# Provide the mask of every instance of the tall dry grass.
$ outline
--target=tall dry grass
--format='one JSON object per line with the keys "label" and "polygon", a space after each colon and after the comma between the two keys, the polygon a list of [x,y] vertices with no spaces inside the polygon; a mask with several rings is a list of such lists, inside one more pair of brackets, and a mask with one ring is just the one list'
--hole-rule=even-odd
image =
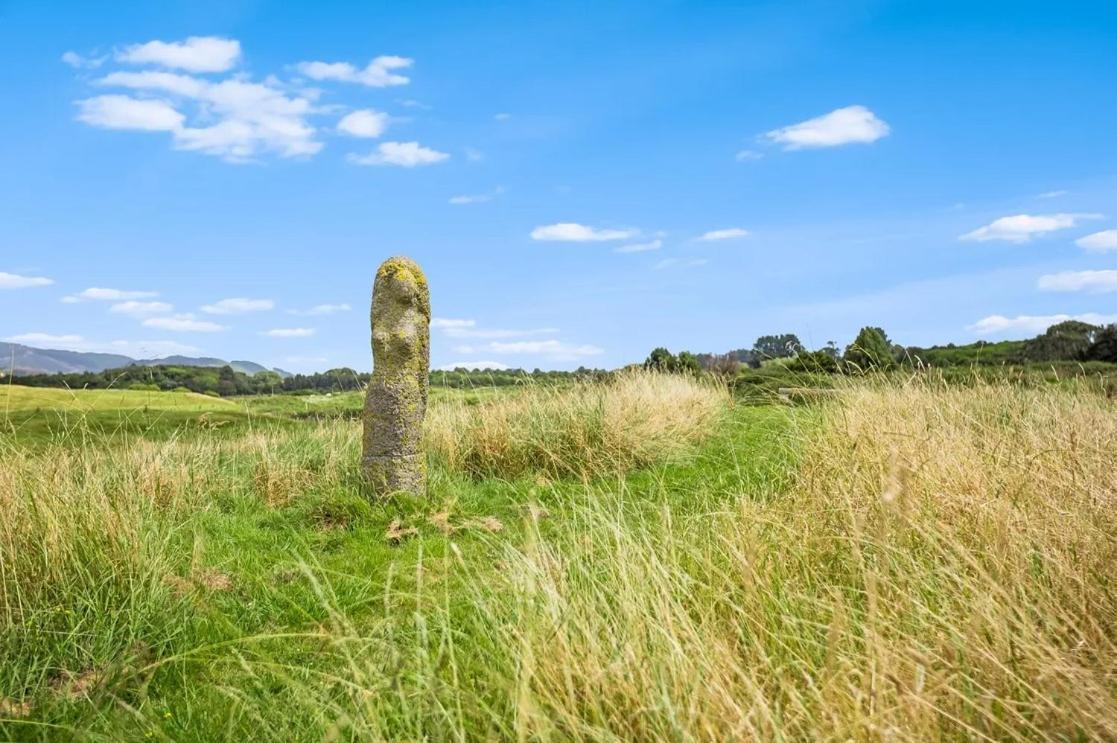
{"label": "tall dry grass", "polygon": [[485,603],[501,670],[512,674],[515,735],[585,739],[1114,739],[1117,735],[1117,469],[1117,409],[1101,398],[998,386],[945,390],[918,385],[847,389],[822,430],[808,442],[797,484],[780,499],[741,502],[735,510],[683,524],[671,518],[668,504],[661,523],[638,528],[617,519],[617,503],[592,498],[581,507],[576,538],[543,538],[506,556],[507,570]]}
{"label": "tall dry grass", "polygon": [[58,683],[58,679],[93,669],[106,669],[142,648],[144,653],[173,644],[190,624],[190,608],[179,593],[184,572],[189,579],[194,519],[201,513],[238,497],[257,499],[270,505],[282,504],[310,490],[332,488],[351,481],[357,437],[353,427],[319,426],[298,431],[258,430],[236,440],[197,438],[152,443],[141,439],[126,445],[96,446],[79,434],[36,451],[7,447],[0,456],[0,699]]}
{"label": "tall dry grass", "polygon": [[667,460],[685,451],[708,434],[730,399],[724,386],[683,376],[636,371],[621,374],[609,383],[579,382],[569,386],[532,386],[513,394],[495,396],[470,405],[458,397],[434,407],[427,428],[427,445],[436,463],[480,477],[514,477],[529,473],[580,477],[617,473]]}

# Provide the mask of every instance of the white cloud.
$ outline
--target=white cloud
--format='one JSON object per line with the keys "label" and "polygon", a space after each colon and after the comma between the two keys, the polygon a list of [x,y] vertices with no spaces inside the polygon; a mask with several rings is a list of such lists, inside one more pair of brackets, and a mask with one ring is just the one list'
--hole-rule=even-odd
{"label": "white cloud", "polygon": [[1117,270],[1085,270],[1083,271],[1070,271],[1044,275],[1040,277],[1037,283],[1038,288],[1045,291],[1074,292],[1081,291],[1093,293],[1104,293],[1117,291]]}
{"label": "white cloud", "polygon": [[455,205],[464,205],[491,201],[493,197],[489,194],[479,194],[475,195],[462,195],[454,196],[449,199],[449,203]]}
{"label": "white cloud", "polygon": [[708,259],[699,258],[682,261],[676,258],[667,258],[659,261],[651,267],[655,270],[661,270],[672,267],[697,267],[705,265],[709,262]]}
{"label": "white cloud", "polygon": [[618,253],[636,253],[657,250],[661,248],[663,243],[659,238],[648,242],[624,245],[614,249]]}
{"label": "white cloud", "polygon": [[529,337],[541,335],[551,335],[559,332],[558,328],[542,328],[521,330],[513,329],[478,329],[471,326],[443,327],[443,332],[447,337],[456,338],[492,339]]}
{"label": "white cloud", "polygon": [[178,332],[217,332],[228,329],[224,326],[213,322],[196,319],[194,315],[187,313],[168,317],[152,317],[143,321],[143,326]]}
{"label": "white cloud", "polygon": [[272,310],[275,305],[274,300],[266,299],[230,298],[221,300],[212,304],[202,306],[200,310],[208,314],[227,315]]}
{"label": "white cloud", "polygon": [[512,341],[508,342],[494,341],[486,344],[485,348],[494,353],[501,354],[526,354],[547,356],[552,358],[569,360],[589,356],[604,354],[604,349],[591,345],[572,345],[554,339],[538,341]]}
{"label": "white cloud", "polygon": [[71,50],[66,52],[61,55],[61,61],[66,64],[76,69],[94,69],[100,67],[107,58],[103,57],[95,58],[85,57]]}
{"label": "white cloud", "polygon": [[1092,252],[1108,252],[1117,250],[1117,229],[1111,229],[1098,232],[1079,238],[1076,242],[1078,246]]}
{"label": "white cloud", "polygon": [[119,353],[139,358],[161,358],[168,355],[177,354],[191,354],[200,351],[197,347],[173,341],[165,340],[141,341],[114,340],[108,343],[106,347],[112,352]]}
{"label": "white cloud", "polygon": [[433,317],[430,322],[430,327],[438,329],[461,328],[473,328],[476,324],[474,319],[463,319],[445,318]]}
{"label": "white cloud", "polygon": [[4,272],[0,272],[0,290],[47,286],[55,283],[52,279],[44,277],[32,277]]}
{"label": "white cloud", "polygon": [[530,234],[531,238],[538,241],[552,241],[585,242],[621,240],[633,238],[639,233],[635,229],[600,229],[576,223],[565,222],[536,227]]}
{"label": "white cloud", "polygon": [[763,158],[763,154],[754,150],[748,149],[737,151],[735,158],[737,162],[755,161]]}
{"label": "white cloud", "polygon": [[187,116],[178,108],[163,100],[138,99],[123,95],[104,95],[80,101],[79,120],[105,128],[171,132],[174,148],[219,156],[233,162],[244,162],[269,151],[284,157],[308,156],[316,153],[324,146],[315,139],[316,130],[305,118],[315,111],[307,97],[291,97],[278,88],[276,82],[254,83],[245,79],[233,78],[215,82],[187,75],[149,70],[138,72],[114,72],[98,80],[97,85],[165,93],[178,99],[180,104],[192,102],[194,113],[192,125],[187,125]]}
{"label": "white cloud", "polygon": [[224,72],[236,65],[241,53],[240,43],[236,40],[209,36],[210,37],[190,37],[180,42],[165,42],[157,40],[130,46],[115,54],[118,61],[135,64],[153,64],[165,67],[183,69],[196,73],[217,72]]}
{"label": "white cloud", "polygon": [[750,235],[749,231],[738,227],[708,231],[696,239],[702,241],[718,241],[732,239],[742,238]]}
{"label": "white cloud", "polygon": [[158,292],[150,291],[123,290],[111,288],[90,287],[75,295],[64,297],[62,301],[68,303],[74,303],[85,300],[122,302],[121,301],[153,298],[158,296]]}
{"label": "white cloud", "polygon": [[1022,315],[1011,318],[1001,315],[990,315],[967,327],[967,329],[979,335],[991,335],[1011,332],[1020,333],[1036,334],[1041,333],[1051,326],[1060,323],[1070,320],[1075,320],[1097,325],[1111,324],[1117,321],[1117,315],[1104,315],[1096,313],[1087,313],[1076,315],[1059,314],[1038,316]]}
{"label": "white cloud", "polygon": [[336,314],[336,313],[350,311],[351,307],[347,304],[320,304],[305,310],[288,310],[288,314],[299,316],[318,316]]}
{"label": "white cloud", "polygon": [[296,338],[309,337],[315,334],[315,329],[309,328],[278,328],[261,332],[261,335],[276,338]]}
{"label": "white cloud", "polygon": [[387,114],[370,109],[360,109],[352,112],[343,117],[337,124],[337,130],[352,137],[365,138],[375,138],[381,136],[389,124],[389,118]]}
{"label": "white cloud", "polygon": [[103,342],[88,340],[81,336],[72,334],[60,335],[33,332],[7,337],[6,341],[47,349],[57,349],[90,352],[115,353],[139,358],[164,356],[171,354],[185,354],[198,352],[198,348],[173,341],[161,340],[136,341],[118,340]]}
{"label": "white cloud", "polygon": [[472,147],[465,147],[463,151],[464,151],[466,158],[469,162],[481,162],[484,158],[484,153],[477,149]]}
{"label": "white cloud", "polygon": [[436,370],[445,371],[452,371],[458,369],[477,370],[481,371],[490,370],[506,370],[512,367],[500,362],[491,360],[479,360],[477,361],[459,361],[453,362],[439,366]]}
{"label": "white cloud", "polygon": [[348,157],[350,162],[360,165],[374,165],[378,166],[389,165],[404,167],[412,167],[433,164],[446,160],[451,156],[447,153],[441,152],[422,146],[417,142],[386,142],[379,145],[376,151],[363,156],[350,153]]}
{"label": "white cloud", "polygon": [[164,302],[154,301],[142,301],[131,300],[112,304],[109,311],[113,313],[122,314],[139,317],[169,312],[173,310],[173,305]]}
{"label": "white cloud", "polygon": [[981,242],[998,240],[1016,243],[1026,243],[1034,238],[1051,232],[1076,226],[1079,221],[1091,219],[1100,219],[1103,215],[1091,214],[1057,213],[1049,215],[1033,215],[1023,214],[1001,217],[986,225],[960,236],[960,240]]}
{"label": "white cloud", "polygon": [[769,141],[783,145],[786,150],[840,146],[853,143],[871,143],[889,134],[890,127],[865,106],[855,105],[832,111],[824,115],[795,124],[767,132],[763,137]]}
{"label": "white cloud", "polygon": [[1056,198],[1067,195],[1070,192],[1066,190],[1053,190],[1037,194],[1036,199],[1049,199]]}
{"label": "white cloud", "polygon": [[376,57],[362,70],[347,62],[331,63],[316,61],[298,63],[297,68],[302,74],[314,80],[333,80],[356,83],[371,87],[383,87],[405,85],[410,82],[409,78],[392,71],[409,68],[413,63],[413,59],[397,56],[386,55]]}
{"label": "white cloud", "polygon": [[122,95],[104,95],[77,101],[79,108],[78,120],[99,128],[151,131],[178,131],[181,127],[185,117],[169,104],[158,100],[141,100]]}
{"label": "white cloud", "polygon": [[23,344],[40,348],[72,350],[85,350],[87,343],[82,336],[73,334],[59,335],[37,332],[32,332],[5,337],[4,341]]}
{"label": "white cloud", "polygon": [[497,186],[488,193],[454,196],[449,199],[449,203],[453,205],[464,205],[488,202],[504,192],[503,186]]}

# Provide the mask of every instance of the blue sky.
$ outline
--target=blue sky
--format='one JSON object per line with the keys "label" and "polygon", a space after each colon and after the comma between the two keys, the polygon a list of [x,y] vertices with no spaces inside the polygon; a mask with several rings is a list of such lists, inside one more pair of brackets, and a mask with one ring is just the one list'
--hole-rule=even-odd
{"label": "blue sky", "polygon": [[1064,316],[1117,321],[1117,4],[893,2],[339,3],[321,2],[49,3],[0,1],[0,95],[0,337],[34,345],[156,356],[180,352],[259,361],[289,369],[370,368],[367,310],[371,278],[379,262],[393,254],[409,254],[425,267],[433,290],[432,363],[552,368],[611,367],[642,359],[655,346],[706,352],[748,346],[761,333],[796,332],[809,346],[848,342],[862,325],[881,325],[903,345],[1027,337]]}

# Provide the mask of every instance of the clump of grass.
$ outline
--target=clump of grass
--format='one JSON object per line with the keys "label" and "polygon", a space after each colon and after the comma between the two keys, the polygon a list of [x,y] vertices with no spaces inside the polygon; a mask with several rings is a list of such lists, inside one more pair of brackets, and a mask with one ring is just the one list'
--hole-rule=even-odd
{"label": "clump of grass", "polygon": [[580,382],[567,386],[532,386],[513,394],[495,396],[470,405],[456,398],[432,406],[427,428],[427,444],[433,458],[450,469],[481,477],[513,478],[531,473],[559,476],[591,477],[607,473],[618,473],[670,459],[705,437],[728,403],[728,392],[721,386],[684,376],[637,371],[625,373],[608,383]]}

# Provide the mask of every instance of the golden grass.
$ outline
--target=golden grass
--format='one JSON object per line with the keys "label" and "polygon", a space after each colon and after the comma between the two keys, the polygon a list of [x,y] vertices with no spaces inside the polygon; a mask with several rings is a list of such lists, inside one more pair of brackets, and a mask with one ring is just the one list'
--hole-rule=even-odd
{"label": "golden grass", "polygon": [[724,386],[696,381],[691,377],[631,371],[606,384],[585,382],[560,387],[532,386],[513,394],[496,396],[471,405],[457,398],[433,405],[427,427],[427,446],[433,458],[450,468],[481,477],[514,477],[530,473],[583,477],[620,472],[674,458],[708,435],[730,399]]}
{"label": "golden grass", "polygon": [[514,675],[516,730],[521,737],[660,739],[1114,739],[1117,735],[1117,467],[1117,414],[1111,402],[1062,393],[998,387],[937,390],[916,386],[847,390],[823,431],[808,443],[797,485],[784,496],[684,524],[671,519],[669,507],[659,526],[635,529],[617,519],[618,503],[590,498],[577,518],[577,538],[537,538],[529,548],[508,553],[506,579],[487,592],[487,620],[510,657],[495,666]]}

